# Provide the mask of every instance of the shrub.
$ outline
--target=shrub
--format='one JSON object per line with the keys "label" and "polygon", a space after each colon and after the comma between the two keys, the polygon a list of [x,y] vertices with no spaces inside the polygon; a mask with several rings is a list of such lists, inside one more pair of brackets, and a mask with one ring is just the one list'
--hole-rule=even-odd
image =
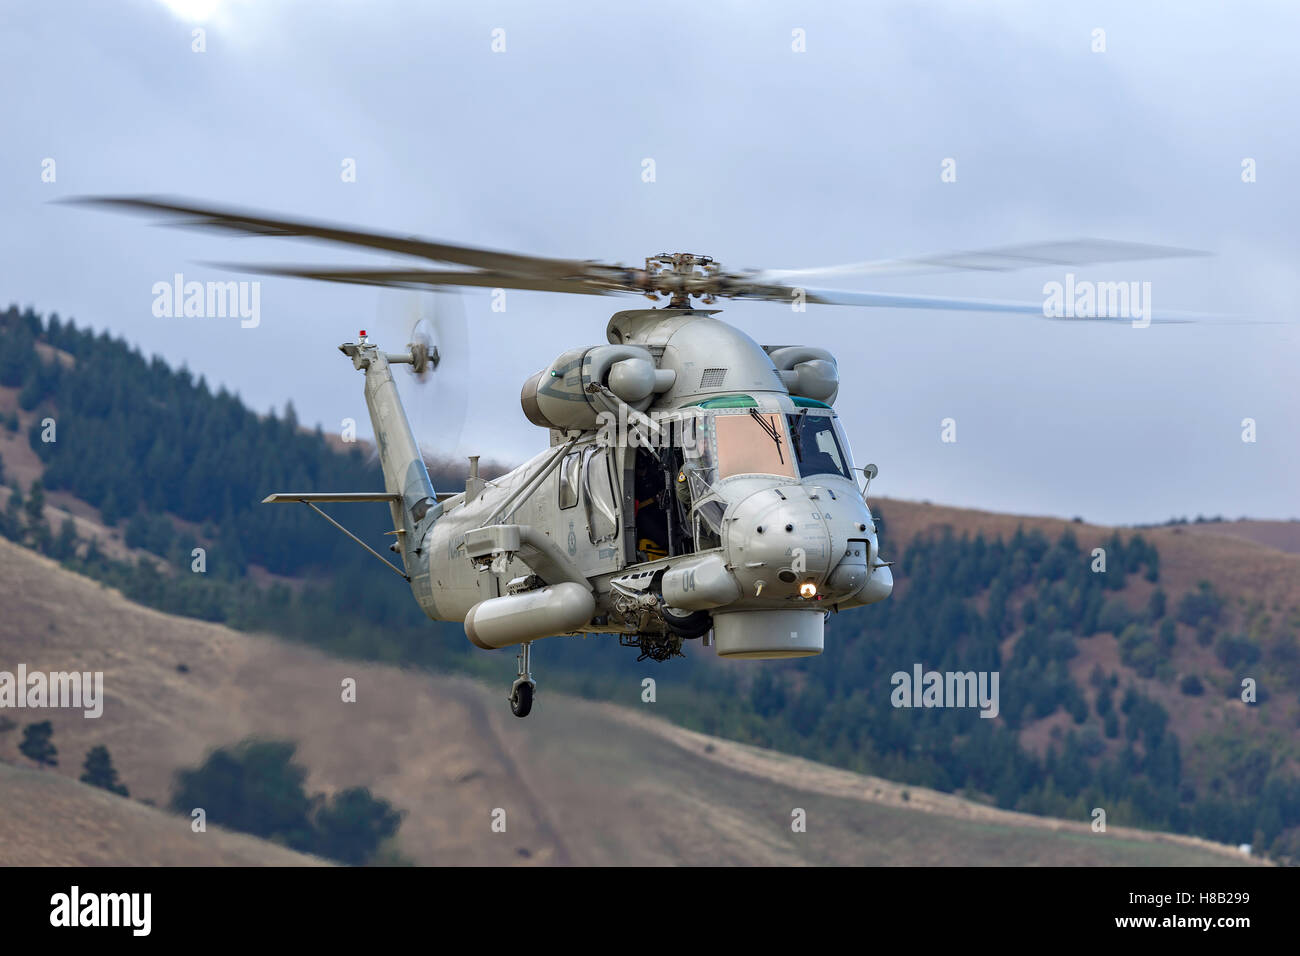
{"label": "shrub", "polygon": [[1126,604],[1120,598],[1112,598],[1107,600],[1098,616],[1097,626],[1099,630],[1111,632],[1118,635],[1131,623],[1133,616]]}
{"label": "shrub", "polygon": [[1222,664],[1231,669],[1256,663],[1260,657],[1260,649],[1247,638],[1240,635],[1223,635],[1215,643],[1215,653]]}
{"label": "shrub", "polygon": [[218,748],[197,768],[177,772],[177,784],[171,803],[174,810],[188,814],[194,807],[203,807],[209,821],[357,866],[370,860],[384,841],[396,834],[402,815],[384,800],[374,798],[366,787],[343,790],[327,801],[323,795],[308,796],[303,786],[308,771],[292,761],[297,745],[288,741],[249,739],[228,750]]}
{"label": "shrub", "polygon": [[129,796],[128,788],[119,782],[117,769],[113,766],[111,755],[105,746],[99,745],[92,748],[87,754],[83,767],[84,771],[80,778],[81,782],[104,789],[124,797]]}
{"label": "shrub", "polygon": [[42,766],[57,766],[57,749],[52,742],[53,727],[50,721],[46,720],[41,722],[29,724],[24,730],[22,740],[19,747],[20,752],[29,759]]}
{"label": "shrub", "polygon": [[1180,600],[1177,611],[1177,620],[1190,626],[1197,626],[1204,618],[1215,624],[1219,622],[1223,607],[1223,599],[1216,594],[1208,581],[1200,581],[1196,591],[1189,592]]}

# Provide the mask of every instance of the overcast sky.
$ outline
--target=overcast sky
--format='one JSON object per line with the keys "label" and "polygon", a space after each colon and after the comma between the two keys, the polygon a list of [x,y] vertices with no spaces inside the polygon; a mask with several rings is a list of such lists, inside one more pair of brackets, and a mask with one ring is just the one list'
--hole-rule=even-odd
{"label": "overcast sky", "polygon": [[[0,18],[0,297],[110,331],[229,387],[262,412],[293,401],[302,420],[336,431],[344,417],[365,421],[360,377],[334,347],[375,322],[380,295],[372,289],[264,279],[259,328],[242,330],[237,319],[154,318],[152,285],[163,280],[228,278],[202,260],[387,263],[314,245],[163,230],[136,220],[48,203],[78,193],[169,193],[534,254],[633,262],[663,250],[709,253],[728,267],[787,268],[1087,236],[1211,249],[1215,258],[823,284],[1041,302],[1046,281],[1151,281],[1154,308],[1217,312],[1294,323],[1300,286],[1299,169],[1300,5],[1280,3],[753,2],[653,4],[285,0],[4,3]],[[1198,514],[1298,517],[1300,324],[1129,326],[1007,316],[811,306],[800,316],[782,304],[733,303],[723,315],[766,343],[824,345],[838,356],[843,384],[837,404],[859,461],[881,467],[872,493],[997,510],[1137,523]],[[460,366],[472,391],[459,451],[520,460],[543,447],[547,436],[521,416],[520,383],[568,347],[602,343],[609,314],[645,300],[510,292],[502,315],[482,293],[465,297],[470,352]],[[439,447],[440,414],[428,392],[416,420],[425,444]],[[956,443],[941,442],[942,419],[956,420]],[[940,181],[946,158],[956,159],[957,182]],[[1254,159],[1257,182],[1242,182],[1242,160]],[[1242,442],[1244,418],[1256,421],[1256,442]],[[344,159],[356,160],[356,182],[342,181]],[[792,50],[793,30],[805,30],[806,53]],[[55,160],[56,181],[42,182],[43,160]],[[205,29],[206,52],[193,52],[195,27]],[[655,182],[643,182],[643,159],[655,160]],[[1104,30],[1105,52],[1093,52],[1095,28]],[[504,30],[505,52],[491,49],[496,28]]]}

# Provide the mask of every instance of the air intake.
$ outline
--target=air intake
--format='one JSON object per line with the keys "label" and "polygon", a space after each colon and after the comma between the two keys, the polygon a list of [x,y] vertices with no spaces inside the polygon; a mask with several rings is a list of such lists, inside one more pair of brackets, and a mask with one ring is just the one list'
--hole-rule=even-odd
{"label": "air intake", "polygon": [[728,370],[725,368],[708,368],[703,371],[699,387],[702,389],[716,389],[721,388],[725,380]]}

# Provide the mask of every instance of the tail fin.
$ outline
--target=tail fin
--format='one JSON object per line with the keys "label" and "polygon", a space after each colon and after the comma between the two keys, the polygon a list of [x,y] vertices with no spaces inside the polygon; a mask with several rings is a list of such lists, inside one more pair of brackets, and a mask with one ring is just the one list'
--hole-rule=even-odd
{"label": "tail fin", "polygon": [[351,358],[355,367],[365,372],[365,395],[384,478],[386,492],[401,496],[390,503],[404,563],[410,573],[409,551],[418,547],[424,530],[441,515],[441,508],[407,418],[390,367],[391,362],[410,362],[409,355],[383,353],[373,344],[366,342],[363,336],[360,342],[341,345],[339,349]]}

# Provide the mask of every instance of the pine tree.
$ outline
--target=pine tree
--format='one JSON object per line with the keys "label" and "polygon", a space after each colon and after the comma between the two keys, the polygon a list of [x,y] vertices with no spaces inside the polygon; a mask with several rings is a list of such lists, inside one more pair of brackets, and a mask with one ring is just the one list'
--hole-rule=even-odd
{"label": "pine tree", "polygon": [[1167,604],[1166,594],[1163,590],[1157,587],[1152,593],[1149,599],[1147,607],[1147,612],[1148,620],[1153,623],[1165,617]]}
{"label": "pine tree", "polygon": [[124,797],[130,796],[127,787],[119,782],[117,771],[113,765],[111,756],[106,746],[98,745],[88,751],[84,764],[84,771],[80,778],[81,782],[104,789]]}
{"label": "pine tree", "polygon": [[32,481],[25,507],[27,519],[27,529],[33,543],[39,551],[48,551],[51,537],[49,527],[44,514],[46,500],[42,481],[38,478]]}
{"label": "pine tree", "polygon": [[114,526],[123,515],[122,508],[114,491],[110,488],[106,494],[101,497],[99,506],[102,520],[109,526]]}
{"label": "pine tree", "polygon": [[66,561],[75,556],[78,540],[75,523],[71,517],[66,517],[61,525],[59,535],[54,547],[54,557],[61,561]]}
{"label": "pine tree", "polygon": [[5,511],[4,530],[6,535],[16,541],[22,539],[23,524],[22,517],[24,506],[24,498],[16,481],[11,487],[9,496]]}
{"label": "pine tree", "polygon": [[24,728],[23,737],[19,747],[21,753],[39,765],[57,766],[57,749],[51,741],[53,730],[51,722],[47,720],[37,723],[33,723]]}

